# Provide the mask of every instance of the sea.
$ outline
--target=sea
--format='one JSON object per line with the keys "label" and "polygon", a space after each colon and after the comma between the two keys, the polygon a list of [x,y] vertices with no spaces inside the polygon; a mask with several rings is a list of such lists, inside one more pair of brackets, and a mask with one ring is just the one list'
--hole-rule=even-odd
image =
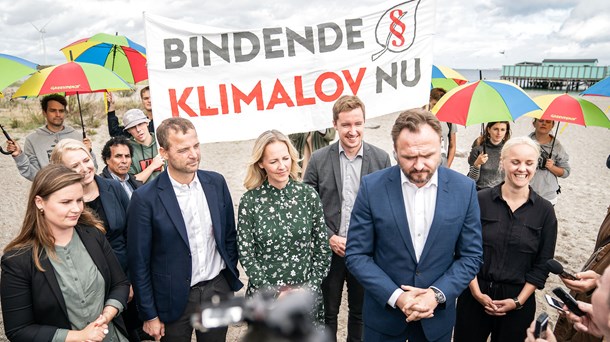
{"label": "sea", "polygon": [[[479,80],[499,80],[502,73],[502,69],[454,69],[468,79],[469,82],[475,82]],[[566,90],[559,90],[555,89],[551,90],[541,89],[523,89],[531,98],[538,96],[550,94],[564,93]],[[568,94],[576,96],[585,89],[581,87],[579,91],[572,91],[568,92]]]}

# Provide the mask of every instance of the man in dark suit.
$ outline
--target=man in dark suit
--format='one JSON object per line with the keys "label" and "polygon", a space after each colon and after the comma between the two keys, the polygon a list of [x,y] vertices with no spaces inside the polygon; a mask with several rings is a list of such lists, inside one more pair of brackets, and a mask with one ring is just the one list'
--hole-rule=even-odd
{"label": "man in dark suit", "polygon": [[102,158],[106,166],[100,174],[101,177],[118,181],[130,199],[133,192],[143,184],[128,173],[132,162],[133,148],[126,137],[120,136],[109,139],[105,144],[101,153]]}
{"label": "man in dark suit", "polygon": [[345,267],[345,245],[351,211],[358,191],[361,177],[375,171],[390,167],[389,155],[384,151],[363,141],[365,118],[365,106],[358,97],[345,95],[339,98],[333,106],[333,125],[339,136],[339,141],[313,153],[304,177],[304,182],[314,187],[319,194],[323,205],[325,220],[328,229],[329,243],[333,253],[329,272],[322,285],[325,313],[325,325],[336,341],[337,317],[339,312],[344,284],[347,283],[349,313],[347,335],[347,341],[362,341],[362,305],[364,289]]}
{"label": "man in dark suit", "polygon": [[346,249],[346,265],[365,289],[364,312],[364,341],[378,341],[450,341],[455,318],[455,300],[477,273],[482,261],[482,242],[480,216],[475,185],[469,178],[440,165],[441,125],[434,115],[422,109],[412,109],[399,115],[392,129],[395,157],[399,165],[363,177],[352,213]]}
{"label": "man in dark suit", "polygon": [[[128,214],[128,250],[130,274],[140,315],[144,322],[144,331],[157,339],[163,337],[162,341],[190,341],[193,329],[190,322],[191,315],[196,312],[215,295],[226,298],[244,285],[238,280],[236,234],[232,201],[225,179],[216,172],[198,170],[200,159],[200,148],[196,130],[191,122],[183,118],[171,118],[163,121],[157,130],[159,153],[168,163],[167,169],[156,178],[135,191],[132,197]],[[217,328],[204,333],[196,332],[198,341],[225,341],[227,328]]]}

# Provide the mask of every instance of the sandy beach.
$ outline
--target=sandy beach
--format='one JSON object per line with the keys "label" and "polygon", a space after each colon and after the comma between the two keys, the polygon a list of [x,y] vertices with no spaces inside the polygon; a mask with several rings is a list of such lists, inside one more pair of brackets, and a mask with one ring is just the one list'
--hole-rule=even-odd
{"label": "sandy beach", "polygon": [[[610,151],[610,134],[608,130],[596,127],[586,127],[560,124],[560,133],[558,137],[570,156],[571,173],[568,178],[559,180],[563,191],[555,208],[559,223],[559,231],[556,249],[556,259],[563,263],[567,270],[577,272],[591,254],[598,229],[610,203],[610,169],[606,168],[605,163]],[[0,246],[4,247],[19,231],[30,182],[19,175],[12,157],[1,155],[0,163]],[[202,146],[202,159],[201,168],[216,171],[224,175],[230,188],[235,208],[245,190],[242,184],[245,173],[245,164],[249,157],[253,143],[253,140],[236,142],[207,144]],[[364,139],[369,142],[391,153],[392,148],[390,130],[397,113],[367,120]],[[463,152],[455,160],[451,168],[465,175],[468,171],[467,156],[472,142],[480,132],[480,125],[458,128],[457,139],[458,152]],[[538,310],[545,310],[555,318],[555,310],[549,307],[541,301],[544,293],[551,293],[551,289],[561,284],[557,276],[550,275],[545,290],[536,292],[538,303]],[[103,165],[99,153],[108,136],[106,126],[102,126],[92,138],[100,172]],[[532,131],[531,119],[524,117],[519,119],[511,126],[513,137],[525,135]],[[231,327],[228,340],[237,341],[244,331],[243,327]],[[607,112],[610,105],[610,99],[593,97],[588,99],[599,104],[602,109]],[[340,322],[340,338],[344,340],[346,318],[344,310]],[[13,134],[22,144],[26,134]],[[0,340],[5,341],[2,324],[0,326]],[[369,114],[375,110],[367,107]],[[244,283],[248,280],[242,273]]]}

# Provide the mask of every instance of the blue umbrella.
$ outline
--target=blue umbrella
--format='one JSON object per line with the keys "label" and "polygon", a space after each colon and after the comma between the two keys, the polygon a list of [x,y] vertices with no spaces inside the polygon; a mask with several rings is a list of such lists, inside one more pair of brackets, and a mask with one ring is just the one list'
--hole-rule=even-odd
{"label": "blue umbrella", "polygon": [[592,86],[590,87],[586,90],[580,93],[582,95],[604,96],[609,96],[610,98],[610,77],[606,77],[606,78],[600,81],[599,81]]}

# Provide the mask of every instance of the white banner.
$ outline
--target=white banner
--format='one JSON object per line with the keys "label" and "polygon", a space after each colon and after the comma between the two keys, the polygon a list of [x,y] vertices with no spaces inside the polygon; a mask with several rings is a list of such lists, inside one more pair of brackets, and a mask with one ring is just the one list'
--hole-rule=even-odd
{"label": "white banner", "polygon": [[322,129],[332,126],[332,104],[342,95],[358,95],[366,105],[366,117],[370,118],[423,105],[428,101],[431,77],[435,5],[433,0],[412,0],[402,2],[388,1],[370,8],[368,13],[330,20],[307,17],[308,24],[275,25],[267,22],[263,28],[252,30],[222,29],[183,22],[145,13],[145,23],[149,79],[155,124],[159,125],[163,119],[174,116],[189,118],[195,124],[201,143],[253,139],[267,129],[277,129],[287,134]]}

